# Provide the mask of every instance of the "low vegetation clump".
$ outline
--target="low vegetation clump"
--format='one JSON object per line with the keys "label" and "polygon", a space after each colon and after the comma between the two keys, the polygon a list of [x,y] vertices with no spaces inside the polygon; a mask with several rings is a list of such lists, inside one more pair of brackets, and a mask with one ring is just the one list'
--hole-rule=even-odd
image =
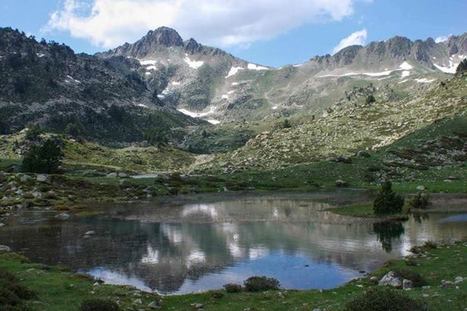
{"label": "low vegetation clump", "polygon": [[380,191],[378,193],[373,205],[375,214],[381,215],[388,214],[393,214],[400,213],[404,205],[404,199],[399,195],[395,193],[392,189],[392,182],[387,181],[382,184]]}
{"label": "low vegetation clump", "polygon": [[413,285],[413,287],[421,287],[427,285],[427,282],[419,273],[409,269],[405,268],[401,268],[393,270],[398,277],[412,281]]}
{"label": "low vegetation clump", "polygon": [[280,286],[280,282],[277,280],[273,278],[269,278],[264,276],[255,276],[248,278],[244,283],[244,284],[246,291],[253,292],[259,292],[271,290],[278,290]]}
{"label": "low vegetation clump", "polygon": [[396,290],[387,288],[375,287],[362,294],[346,304],[344,311],[416,311],[427,310],[423,303],[417,301],[409,297],[405,294]]}
{"label": "low vegetation clump", "polygon": [[45,141],[42,145],[33,145],[29,151],[25,156],[22,163],[22,172],[41,173],[49,174],[53,173],[57,173],[59,170],[63,156],[62,150],[59,144],[55,141],[49,139]]}
{"label": "low vegetation clump", "polygon": [[430,202],[430,198],[428,193],[422,192],[418,192],[409,202],[410,207],[416,209],[426,209],[428,206]]}
{"label": "low vegetation clump", "polygon": [[238,284],[228,283],[230,284],[226,284],[223,286],[226,292],[229,293],[238,293],[242,291],[242,286]]}
{"label": "low vegetation clump", "polygon": [[98,299],[87,299],[81,303],[80,310],[81,311],[116,311],[120,310],[119,306],[114,302],[110,300]]}
{"label": "low vegetation clump", "polygon": [[35,298],[35,293],[22,285],[18,283],[18,279],[12,274],[4,270],[0,269],[0,310],[26,310],[23,304],[23,300],[29,300]]}

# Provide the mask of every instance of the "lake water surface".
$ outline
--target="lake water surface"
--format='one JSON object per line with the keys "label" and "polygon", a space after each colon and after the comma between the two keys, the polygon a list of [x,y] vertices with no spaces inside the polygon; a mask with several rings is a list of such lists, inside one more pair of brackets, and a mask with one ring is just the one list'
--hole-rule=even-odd
{"label": "lake water surface", "polygon": [[36,261],[48,264],[61,264],[78,271],[88,273],[109,283],[132,285],[144,290],[170,294],[187,293],[221,288],[225,283],[241,283],[252,275],[264,275],[277,278],[283,287],[292,289],[333,288],[379,267],[387,260],[407,255],[410,248],[427,240],[448,241],[467,238],[467,213],[435,213],[412,216],[404,223],[378,223],[335,215],[325,210],[335,205],[366,199],[363,193],[306,195],[289,194],[267,195],[239,195],[185,198],[181,201],[173,201],[115,205],[110,208],[92,207],[103,212],[99,215],[84,217],[72,217],[65,221],[55,219],[55,213],[46,211],[24,212],[9,221],[8,226],[0,229],[0,244],[5,244]]}

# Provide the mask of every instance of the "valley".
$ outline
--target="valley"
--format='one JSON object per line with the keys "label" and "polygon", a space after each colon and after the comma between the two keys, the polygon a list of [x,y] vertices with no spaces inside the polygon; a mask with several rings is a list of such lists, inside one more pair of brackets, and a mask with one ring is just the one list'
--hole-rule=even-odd
{"label": "valley", "polygon": [[[240,59],[218,48],[206,46],[193,39],[184,40],[175,29],[161,26],[138,40],[94,55],[78,54],[64,44],[39,40],[11,28],[0,28],[0,284],[7,289],[0,293],[0,303],[17,310],[83,310],[84,303],[107,303],[120,310],[351,310],[351,303],[369,292],[381,290],[381,295],[400,295],[418,311],[423,303],[430,310],[465,310],[466,288],[467,137],[467,34],[454,35],[444,40],[412,40],[399,36],[361,46],[351,45],[331,55],[316,56],[301,64],[273,68]],[[393,191],[404,199],[400,211],[380,216],[374,207],[383,185],[389,181]],[[244,280],[261,274],[278,280],[281,289],[250,290]],[[378,283],[395,270],[400,282],[411,281],[412,287],[395,286],[386,292]],[[430,202],[420,208],[423,194]],[[422,277],[423,285],[413,285]]]}

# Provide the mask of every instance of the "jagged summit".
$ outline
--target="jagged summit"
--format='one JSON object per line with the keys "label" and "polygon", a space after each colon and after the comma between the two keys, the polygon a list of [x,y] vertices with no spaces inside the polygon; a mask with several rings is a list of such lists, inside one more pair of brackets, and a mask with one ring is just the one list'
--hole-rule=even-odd
{"label": "jagged summit", "polygon": [[144,42],[152,42],[156,44],[167,46],[180,46],[185,45],[182,38],[177,31],[171,28],[167,27],[160,27],[153,31],[149,31],[147,35],[140,40]]}

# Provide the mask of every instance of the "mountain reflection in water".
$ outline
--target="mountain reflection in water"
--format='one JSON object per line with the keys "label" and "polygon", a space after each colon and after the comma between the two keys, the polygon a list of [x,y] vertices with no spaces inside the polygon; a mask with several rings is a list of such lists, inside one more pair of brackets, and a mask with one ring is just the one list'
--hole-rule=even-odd
{"label": "mountain reflection in water", "polygon": [[[320,288],[333,288],[359,276],[361,271],[371,271],[389,259],[401,257],[414,245],[427,240],[449,240],[467,237],[466,219],[461,217],[459,221],[440,221],[450,215],[438,213],[423,217],[412,217],[405,223],[373,223],[369,221],[357,221],[325,211],[331,206],[326,198],[315,197],[278,196],[242,197],[221,201],[201,202],[185,204],[137,204],[117,206],[98,216],[86,217],[74,217],[67,221],[59,221],[42,213],[25,213],[8,226],[0,230],[0,244],[5,244],[33,259],[48,264],[62,264],[78,271],[83,271],[110,283],[131,285],[147,291],[157,290],[162,293],[186,293],[218,288],[227,283],[239,283],[253,275],[266,275],[279,279],[283,287],[299,289]],[[87,231],[96,231],[93,235],[84,236]],[[43,219],[36,223],[33,219]]]}

